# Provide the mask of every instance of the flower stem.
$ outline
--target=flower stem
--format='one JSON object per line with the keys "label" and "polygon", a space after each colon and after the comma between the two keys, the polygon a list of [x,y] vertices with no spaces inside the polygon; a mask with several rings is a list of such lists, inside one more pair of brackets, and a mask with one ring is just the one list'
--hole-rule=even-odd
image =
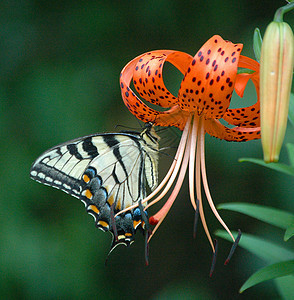
{"label": "flower stem", "polygon": [[294,10],[294,2],[291,2],[284,6],[279,8],[276,12],[274,16],[274,21],[277,22],[283,22],[283,18],[284,14],[292,10],[293,8]]}

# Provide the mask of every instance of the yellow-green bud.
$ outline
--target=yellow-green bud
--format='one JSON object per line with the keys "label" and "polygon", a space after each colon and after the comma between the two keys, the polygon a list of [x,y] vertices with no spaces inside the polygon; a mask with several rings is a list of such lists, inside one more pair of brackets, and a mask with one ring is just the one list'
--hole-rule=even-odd
{"label": "yellow-green bud", "polygon": [[278,161],[281,148],[284,138],[287,125],[287,120],[291,87],[293,73],[294,55],[294,39],[292,30],[288,24],[284,22],[271,22],[267,27],[263,41],[261,50],[260,69],[260,94],[261,116],[261,137],[265,162],[274,162]]}

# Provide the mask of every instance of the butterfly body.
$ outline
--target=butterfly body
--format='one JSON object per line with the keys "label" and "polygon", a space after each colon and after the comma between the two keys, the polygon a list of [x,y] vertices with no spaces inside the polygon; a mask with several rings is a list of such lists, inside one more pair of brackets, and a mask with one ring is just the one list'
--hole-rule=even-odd
{"label": "butterfly body", "polygon": [[158,162],[159,138],[150,124],[140,133],[131,132],[95,134],[73,140],[49,149],[36,160],[31,169],[31,178],[39,182],[61,190],[81,200],[85,205],[87,212],[93,216],[97,227],[104,231],[110,231],[114,236],[111,250],[119,244],[129,245],[133,242],[135,233],[138,228],[145,228],[142,219],[142,211],[138,208],[132,209],[115,217],[116,213],[137,203],[146,196],[146,181],[152,190],[157,186],[158,178]]}

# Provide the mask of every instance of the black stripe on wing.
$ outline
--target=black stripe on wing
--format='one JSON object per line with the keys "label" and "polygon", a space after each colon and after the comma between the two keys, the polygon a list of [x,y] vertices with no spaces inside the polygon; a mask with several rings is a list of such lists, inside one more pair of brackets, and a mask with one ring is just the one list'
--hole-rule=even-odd
{"label": "black stripe on wing", "polygon": [[[105,142],[113,151],[113,153],[117,160],[117,163],[119,163],[123,170],[126,178],[127,178],[126,183],[128,191],[133,203],[132,204],[136,203],[140,198],[145,196],[144,179],[145,174],[144,173],[144,155],[143,151],[142,146],[139,141],[139,139],[141,140],[141,136],[129,135],[127,136],[135,143],[138,150],[138,153],[139,157],[134,157],[134,160],[135,164],[139,163],[140,167],[138,175],[140,176],[136,177],[137,183],[137,190],[139,191],[136,198],[135,199],[132,193],[132,189],[130,185],[130,182],[129,180],[132,175],[131,173],[129,174],[125,165],[123,157],[121,153],[122,144],[118,141],[114,135],[108,135],[110,136],[105,136],[103,137]],[[135,163],[139,158],[140,160],[141,161]],[[136,183],[131,183],[131,184],[135,184]],[[124,203],[124,198],[123,201]]]}
{"label": "black stripe on wing", "polygon": [[[41,163],[37,164],[32,167],[30,175],[32,179],[37,181],[43,184],[48,185],[61,190],[69,194],[78,198],[79,198],[80,190],[80,181],[75,178],[69,176],[65,173],[57,169],[52,168],[41,162]],[[47,174],[51,174],[48,177]]]}
{"label": "black stripe on wing", "polygon": [[81,190],[81,177],[88,165],[95,157],[99,155],[97,148],[92,141],[92,137],[98,136],[94,135],[74,140],[56,147],[49,150],[39,157],[33,165],[30,172],[31,178],[39,182],[61,190],[75,197],[79,198]]}
{"label": "black stripe on wing", "polygon": [[92,137],[86,137],[82,145],[83,150],[89,155],[92,159],[98,156],[99,155],[97,147],[93,144],[92,139]]}

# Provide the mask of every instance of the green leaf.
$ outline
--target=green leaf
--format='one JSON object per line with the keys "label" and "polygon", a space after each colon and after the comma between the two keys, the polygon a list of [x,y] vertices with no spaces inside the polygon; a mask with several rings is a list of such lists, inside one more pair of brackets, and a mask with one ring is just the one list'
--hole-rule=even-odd
{"label": "green leaf", "polygon": [[289,107],[288,118],[292,124],[293,126],[294,124],[294,94],[292,93],[290,93]]}
{"label": "green leaf", "polygon": [[259,28],[257,28],[254,30],[253,41],[253,48],[255,56],[257,61],[260,61],[261,52],[262,40],[261,34]]}
{"label": "green leaf", "polygon": [[[274,263],[278,262],[282,260],[294,260],[294,252],[287,249],[279,245],[272,242],[259,237],[254,236],[250,234],[242,233],[242,235],[238,245],[243,248],[247,250],[253,254],[264,260],[268,263]],[[228,233],[224,230],[216,230],[215,235],[219,237],[227,240],[232,242],[232,240]],[[233,236],[237,236],[238,232],[232,232]]]}
{"label": "green leaf", "polygon": [[294,223],[292,223],[286,230],[284,237],[284,241],[288,241],[294,234]]}
{"label": "green leaf", "polygon": [[268,168],[284,173],[288,175],[294,176],[294,167],[289,166],[285,164],[279,163],[266,163],[262,160],[261,159],[249,158],[241,158],[240,157],[239,162],[251,162]]}
{"label": "green leaf", "polygon": [[[239,246],[247,250],[258,257],[264,260],[269,264],[280,262],[282,260],[294,260],[294,252],[291,251],[281,246],[271,242],[255,236],[249,234],[243,233],[239,243]],[[294,293],[294,276],[290,275],[282,278],[278,278],[274,280],[277,286],[282,299],[291,299],[291,297]],[[225,230],[219,230],[214,234],[229,241],[233,241]],[[232,232],[233,235],[236,236],[238,232]]]}
{"label": "green leaf", "polygon": [[294,168],[294,144],[288,143],[286,146],[287,148],[289,161],[291,166],[293,166]]}
{"label": "green leaf", "polygon": [[294,273],[294,260],[288,260],[290,261],[285,261],[273,264],[263,268],[258,271],[249,277],[248,279],[243,285],[240,289],[240,293],[253,286],[262,282],[284,276],[289,275]]}
{"label": "green leaf", "polygon": [[218,209],[225,209],[242,213],[267,223],[278,227],[282,229],[286,229],[290,226],[294,224],[294,214],[285,211],[270,207],[263,206],[255,204],[241,203],[224,203],[219,205],[218,204]]}

